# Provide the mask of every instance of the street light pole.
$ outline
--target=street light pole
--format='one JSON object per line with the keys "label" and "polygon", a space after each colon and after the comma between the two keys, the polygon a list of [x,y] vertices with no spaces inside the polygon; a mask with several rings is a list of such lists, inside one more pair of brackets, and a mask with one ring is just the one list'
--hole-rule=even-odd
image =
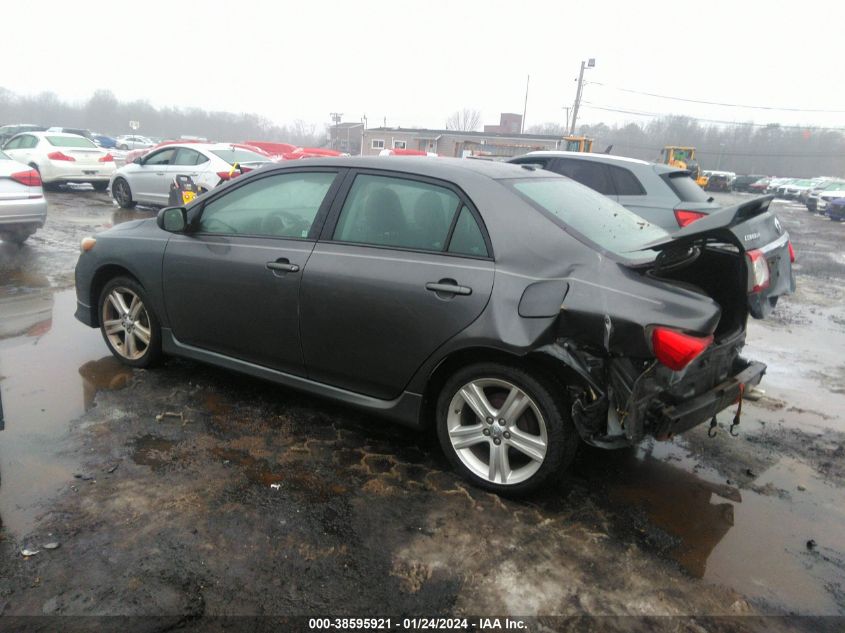
{"label": "street light pole", "polygon": [[574,135],[581,100],[583,85],[583,77],[585,68],[591,68],[595,67],[595,58],[589,58],[588,61],[582,61],[578,78],[577,80],[578,84],[576,92],[576,98],[573,107],[573,113],[570,131],[570,135]]}

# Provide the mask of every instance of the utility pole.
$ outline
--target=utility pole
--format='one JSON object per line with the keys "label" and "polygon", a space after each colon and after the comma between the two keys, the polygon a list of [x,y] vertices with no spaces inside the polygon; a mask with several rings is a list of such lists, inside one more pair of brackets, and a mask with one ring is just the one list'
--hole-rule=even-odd
{"label": "utility pole", "polygon": [[364,150],[365,134],[367,127],[367,117],[365,113],[362,117],[362,121],[363,125],[362,124],[361,140],[360,155],[363,156],[364,154]]}
{"label": "utility pole", "polygon": [[563,106],[562,108],[565,112],[566,119],[565,130],[569,130],[570,120],[570,113],[571,107],[567,106]]}
{"label": "utility pole", "polygon": [[332,149],[337,149],[337,145],[339,144],[339,124],[341,121],[343,113],[331,112],[330,116],[334,123],[335,127],[334,141],[332,144]]}
{"label": "utility pole", "polygon": [[527,112],[528,91],[529,87],[530,77],[530,73],[527,77],[525,94],[524,107],[523,114],[521,122],[521,128],[520,133],[523,134],[525,127],[525,120]]}
{"label": "utility pole", "polygon": [[573,107],[573,112],[570,130],[570,134],[574,135],[576,126],[577,118],[581,100],[583,87],[583,77],[585,68],[595,68],[595,59],[590,57],[588,61],[582,61],[578,78],[577,80],[578,84],[576,92],[576,98]]}

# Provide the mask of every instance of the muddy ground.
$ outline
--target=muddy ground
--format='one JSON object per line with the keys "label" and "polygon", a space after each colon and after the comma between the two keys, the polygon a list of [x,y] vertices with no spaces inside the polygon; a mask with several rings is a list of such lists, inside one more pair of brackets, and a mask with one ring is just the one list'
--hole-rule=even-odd
{"label": "muddy ground", "polygon": [[[738,438],[726,433],[732,414],[723,413],[717,438],[701,427],[672,442],[613,452],[584,448],[562,485],[522,501],[505,500],[473,489],[451,473],[433,437],[394,427],[366,414],[219,369],[175,359],[154,370],[128,370],[112,359],[98,333],[74,321],[73,269],[80,237],[127,219],[152,216],[152,211],[118,211],[105,195],[83,190],[51,192],[49,224],[20,249],[0,242],[0,386],[6,430],[0,431],[0,619],[17,627],[55,627],[55,621],[15,616],[168,616],[163,619],[132,617],[119,623],[122,631],[199,626],[201,616],[350,616],[407,615],[620,616],[606,619],[530,621],[533,630],[651,629],[656,623],[641,616],[730,616],[725,620],[659,619],[674,631],[839,627],[843,619],[753,619],[755,615],[845,616],[845,255],[845,228],[789,203],[774,203],[798,253],[798,293],[779,305],[774,320],[750,324],[747,356],[769,363],[762,400],[746,403]],[[293,630],[291,622],[272,630]]]}

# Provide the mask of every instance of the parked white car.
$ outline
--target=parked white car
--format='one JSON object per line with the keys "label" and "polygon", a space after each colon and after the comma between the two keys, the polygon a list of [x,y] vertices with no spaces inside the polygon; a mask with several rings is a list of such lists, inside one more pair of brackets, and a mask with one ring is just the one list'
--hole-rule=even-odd
{"label": "parked white car", "polygon": [[156,144],[154,141],[146,137],[137,135],[124,135],[116,137],[116,145],[117,149],[124,150],[144,149],[152,147]]}
{"label": "parked white car", "polygon": [[75,134],[44,132],[26,132],[17,135],[8,140],[2,149],[5,153],[18,162],[31,166],[37,170],[44,185],[54,185],[66,183],[90,183],[97,191],[105,191],[115,170],[114,157],[106,150],[100,148],[87,138]]}
{"label": "parked white car", "polygon": [[47,204],[43,194],[41,179],[37,171],[28,165],[19,163],[0,151],[0,240],[20,244],[44,225],[47,213]]}
{"label": "parked white car", "polygon": [[177,176],[189,176],[201,192],[210,190],[227,180],[241,174],[240,169],[234,169],[235,163],[245,172],[273,162],[269,157],[230,144],[218,143],[188,143],[167,145],[150,152],[117,170],[112,177],[111,192],[116,202],[123,208],[131,208],[138,204],[157,206],[168,206],[171,186]]}

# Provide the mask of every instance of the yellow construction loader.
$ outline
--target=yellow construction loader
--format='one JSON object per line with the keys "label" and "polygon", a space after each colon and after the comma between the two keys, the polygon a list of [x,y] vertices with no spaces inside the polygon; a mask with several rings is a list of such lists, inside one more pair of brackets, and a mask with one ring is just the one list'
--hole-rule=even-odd
{"label": "yellow construction loader", "polygon": [[694,147],[675,146],[665,146],[661,151],[661,162],[665,164],[689,171],[693,179],[702,187],[707,185],[708,178],[703,174],[699,164],[695,159],[695,153],[696,151]]}
{"label": "yellow construction loader", "polygon": [[589,153],[592,152],[593,140],[594,139],[582,136],[566,136],[562,138],[565,142],[564,150],[568,151]]}

